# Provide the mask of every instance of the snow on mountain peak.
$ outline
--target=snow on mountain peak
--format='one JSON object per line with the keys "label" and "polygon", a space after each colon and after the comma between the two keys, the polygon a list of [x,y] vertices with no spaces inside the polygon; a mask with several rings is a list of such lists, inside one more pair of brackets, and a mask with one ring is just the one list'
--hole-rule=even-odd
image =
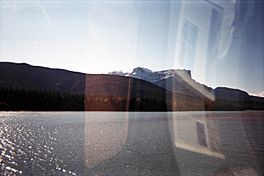
{"label": "snow on mountain peak", "polygon": [[132,72],[133,73],[138,73],[136,74],[142,73],[147,74],[152,73],[152,71],[146,68],[142,67],[136,67],[138,68],[134,68]]}
{"label": "snow on mountain peak", "polygon": [[114,75],[126,76],[130,76],[135,78],[144,80],[149,82],[156,83],[164,79],[167,79],[176,75],[178,75],[186,77],[186,76],[191,78],[191,74],[190,70],[171,69],[166,70],[158,71],[155,72],[149,69],[142,67],[135,67],[131,73],[124,73],[121,71],[117,71],[109,72],[109,74]]}

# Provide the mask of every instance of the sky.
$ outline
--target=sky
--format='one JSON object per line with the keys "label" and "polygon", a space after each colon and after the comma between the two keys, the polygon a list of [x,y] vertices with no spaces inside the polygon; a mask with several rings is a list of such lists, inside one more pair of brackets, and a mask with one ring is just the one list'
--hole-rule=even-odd
{"label": "sky", "polygon": [[[185,69],[184,65],[179,65],[175,56],[177,35],[179,30],[180,10],[182,6],[181,1],[138,1],[134,0],[122,1],[113,0],[105,1],[63,0],[28,0],[22,1],[10,0],[0,0],[0,61],[5,61],[23,63],[54,68],[59,68],[88,73],[107,73],[113,71],[131,72],[136,66],[145,67],[155,71],[173,68]],[[235,27],[228,52],[219,59],[215,59],[210,69],[204,66],[192,70],[192,75],[197,81],[213,87],[222,86],[237,88],[253,93],[263,92],[264,88],[264,55],[263,47],[264,43],[263,30],[263,3],[256,5],[252,3],[239,5],[240,9],[236,14],[240,14],[240,18],[234,20]],[[200,70],[205,70],[206,76],[199,74]]]}

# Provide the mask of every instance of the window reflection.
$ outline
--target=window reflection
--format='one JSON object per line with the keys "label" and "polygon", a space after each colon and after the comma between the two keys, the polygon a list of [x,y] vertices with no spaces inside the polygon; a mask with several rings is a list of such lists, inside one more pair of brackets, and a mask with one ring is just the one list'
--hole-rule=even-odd
{"label": "window reflection", "polygon": [[197,112],[173,113],[173,124],[171,127],[173,132],[172,139],[175,144],[175,156],[181,175],[215,175],[219,176],[226,175],[240,175],[238,176],[250,175],[254,176],[258,175],[262,175],[263,169],[260,154],[260,144],[258,140],[253,138],[254,134],[258,134],[264,132],[259,127],[255,129],[251,128],[254,126],[263,126],[263,120],[258,121],[255,120],[262,116],[261,113],[256,113],[238,112],[234,113],[226,112],[217,113],[209,112],[207,113]]}
{"label": "window reflection", "polygon": [[191,113],[188,113],[185,115],[182,113],[178,114],[175,114],[173,118],[173,127],[175,146],[182,149],[201,154],[207,155],[213,157],[224,159],[225,157],[221,150],[220,135],[219,127],[214,121],[210,120],[203,114],[199,115],[195,115]]}
{"label": "window reflection", "polygon": [[182,32],[182,37],[180,47],[180,58],[182,59],[182,63],[184,67],[185,68],[192,69],[192,67],[194,60],[196,49],[197,37],[199,30],[197,26],[185,18],[183,23]]}

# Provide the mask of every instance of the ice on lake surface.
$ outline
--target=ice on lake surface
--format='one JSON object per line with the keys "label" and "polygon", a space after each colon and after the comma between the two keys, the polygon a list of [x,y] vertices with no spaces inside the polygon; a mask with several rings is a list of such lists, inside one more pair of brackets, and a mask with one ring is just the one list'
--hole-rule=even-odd
{"label": "ice on lake surface", "polygon": [[0,112],[0,175],[83,175],[122,176],[129,175],[170,176],[174,175],[187,176],[197,175],[206,176],[222,176],[226,175],[237,176],[247,176],[264,175],[264,112],[252,111],[242,112],[116,112]]}

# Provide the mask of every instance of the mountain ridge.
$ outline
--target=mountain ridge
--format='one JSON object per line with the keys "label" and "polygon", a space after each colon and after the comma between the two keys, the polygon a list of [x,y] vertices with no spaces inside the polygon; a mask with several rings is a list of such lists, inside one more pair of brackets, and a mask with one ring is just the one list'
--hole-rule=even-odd
{"label": "mountain ridge", "polygon": [[[191,78],[191,72],[186,70],[181,70],[173,69],[156,72],[138,67],[133,70],[135,74],[124,75],[104,74],[88,74],[60,69],[55,69],[38,66],[33,66],[23,63],[0,62],[0,87],[7,88],[11,87],[21,90],[36,90],[44,92],[51,91],[62,93],[84,96],[84,102],[85,110],[109,110],[128,111],[132,110],[141,111],[167,111],[190,110],[244,110],[249,109],[264,110],[264,99],[259,97],[250,96],[246,92],[236,89],[222,87],[213,89],[197,82]],[[154,76],[160,79],[147,79],[146,75]],[[9,104],[0,98],[0,104]],[[132,76],[137,74],[137,78]],[[145,76],[145,81],[141,76]]]}
{"label": "mountain ridge", "polygon": [[113,72],[109,72],[110,75],[117,75],[128,76],[144,80],[152,83],[168,90],[173,92],[182,94],[186,95],[199,96],[204,96],[212,100],[214,99],[213,95],[211,95],[212,88],[209,87],[203,84],[201,84],[192,79],[191,72],[190,70],[182,69],[172,69],[157,71],[152,71],[146,68],[142,67],[135,67],[131,73]]}

